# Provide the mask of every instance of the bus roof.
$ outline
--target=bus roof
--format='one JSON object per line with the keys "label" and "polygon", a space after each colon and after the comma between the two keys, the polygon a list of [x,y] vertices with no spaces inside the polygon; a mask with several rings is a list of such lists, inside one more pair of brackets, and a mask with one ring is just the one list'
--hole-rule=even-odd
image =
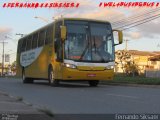
{"label": "bus roof", "polygon": [[62,18],[59,20],[70,20],[83,21],[89,21],[98,22],[102,22],[109,23],[109,21],[100,20],[96,19],[92,19],[82,18]]}
{"label": "bus roof", "polygon": [[36,33],[36,32],[49,26],[54,25],[55,22],[68,20],[79,21],[88,21],[92,22],[90,21],[94,22],[98,22],[111,23],[108,21],[100,20],[94,19],[80,18],[61,18],[57,19],[54,21],[38,29],[34,31],[19,39],[20,40],[27,37],[32,34]]}

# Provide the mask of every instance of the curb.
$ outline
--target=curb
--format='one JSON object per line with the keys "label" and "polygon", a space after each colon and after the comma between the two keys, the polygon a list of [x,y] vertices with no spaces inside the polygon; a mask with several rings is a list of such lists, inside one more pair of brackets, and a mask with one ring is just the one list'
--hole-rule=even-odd
{"label": "curb", "polygon": [[[10,104],[6,110],[8,111],[0,111],[3,113],[0,113],[0,120],[3,118],[7,118],[4,120],[8,119],[6,120],[10,120],[10,118],[8,118],[8,115],[12,115],[17,116],[18,119],[19,120],[26,120],[30,119],[35,120],[39,120],[42,116],[42,120],[54,120],[54,115],[51,110],[50,112],[48,108],[46,108],[42,107],[34,105],[33,105],[30,103],[24,100],[23,97],[19,97],[13,96],[11,94],[4,91],[0,91],[0,97],[2,96],[6,96],[8,100],[9,99],[10,101],[10,99],[14,101],[12,102],[9,101],[9,105]],[[11,105],[15,103],[21,104],[27,107],[31,107],[29,109],[33,109],[33,113],[28,113],[28,111],[25,113],[26,112],[22,113],[19,111],[17,111],[22,109],[17,108],[19,109],[14,108],[17,110],[14,112],[10,112],[10,105],[13,106]],[[28,110],[27,108],[26,108],[21,108],[25,110],[23,111]],[[5,114],[5,115],[3,114],[4,112]],[[3,103],[3,98],[2,101]],[[16,120],[17,120],[17,119],[13,119]]]}
{"label": "curb", "polygon": [[160,88],[160,85],[150,85],[138,84],[134,84],[120,83],[99,83],[102,85],[106,85],[117,86],[121,86],[134,87],[140,87],[153,88]]}

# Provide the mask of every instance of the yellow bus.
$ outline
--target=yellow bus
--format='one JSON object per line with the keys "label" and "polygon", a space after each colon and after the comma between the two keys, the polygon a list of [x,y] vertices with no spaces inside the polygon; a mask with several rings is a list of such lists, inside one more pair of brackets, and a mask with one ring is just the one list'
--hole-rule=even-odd
{"label": "yellow bus", "polygon": [[61,18],[27,35],[22,38],[18,41],[17,54],[17,76],[22,77],[23,83],[31,83],[35,80],[43,79],[48,81],[50,85],[58,85],[60,81],[87,81],[90,86],[97,86],[100,80],[112,80],[114,75],[115,45],[113,35],[113,31],[116,31],[118,36],[119,41],[118,45],[122,43],[122,31],[116,30],[112,30],[111,24],[109,22],[105,21],[75,18]]}

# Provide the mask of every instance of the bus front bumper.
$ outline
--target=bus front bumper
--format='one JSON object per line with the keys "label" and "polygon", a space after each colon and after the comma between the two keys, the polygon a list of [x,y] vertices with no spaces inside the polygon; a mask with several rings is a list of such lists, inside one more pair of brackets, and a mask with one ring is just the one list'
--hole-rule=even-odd
{"label": "bus front bumper", "polygon": [[81,70],[69,68],[64,67],[66,68],[63,68],[62,76],[63,80],[112,80],[114,75],[114,71],[113,69],[107,70],[103,70],[99,71],[101,70],[97,71],[96,70],[92,71],[90,70],[84,71],[86,70]]}

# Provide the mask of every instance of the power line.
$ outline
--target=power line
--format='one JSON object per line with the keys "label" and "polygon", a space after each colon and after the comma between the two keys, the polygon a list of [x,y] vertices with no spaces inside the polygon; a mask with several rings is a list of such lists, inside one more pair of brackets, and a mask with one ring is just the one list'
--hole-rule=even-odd
{"label": "power line", "polygon": [[1,42],[3,47],[2,56],[2,77],[4,74],[4,44],[6,43],[8,43],[3,40],[4,41],[0,42],[0,44]]}
{"label": "power line", "polygon": [[140,22],[143,21],[153,18],[157,16],[160,16],[160,14],[157,14],[157,15],[145,18],[145,19],[134,22],[130,23],[131,24],[124,25],[120,27],[119,27],[115,29],[119,29],[122,28],[127,27]]}
{"label": "power line", "polygon": [[125,42],[125,49],[127,52],[128,48],[128,42],[131,40],[124,40]]}
{"label": "power line", "polygon": [[[128,26],[134,26],[132,24],[135,24],[136,27],[136,23],[139,24],[139,22],[141,23],[141,21],[144,21],[148,19],[151,19],[151,17],[155,17],[156,15],[153,16],[153,15],[151,17],[148,17],[148,18],[144,18],[140,20],[139,21],[133,22],[132,23],[128,23],[128,24],[122,24],[122,23],[119,23],[121,26],[119,26],[119,28],[128,27]],[[154,10],[148,12],[145,12],[147,17],[149,13],[152,13],[152,12],[158,12],[160,10],[160,8],[157,9],[154,9]],[[132,16],[130,18],[126,19],[126,21],[129,21],[129,19],[130,19],[130,21],[134,21],[135,19],[134,18],[137,18],[135,16]],[[140,16],[142,16],[142,17],[146,15],[139,15],[139,18],[140,18]],[[116,27],[117,26],[118,27],[118,25],[115,26]],[[131,19],[132,17],[133,19]],[[125,20],[125,19],[122,19]],[[137,16],[138,17],[138,16]],[[134,18],[133,18],[134,17]],[[114,27],[113,27],[114,28]]]}
{"label": "power line", "polygon": [[134,16],[134,15],[127,18],[124,18],[118,21],[118,20],[112,23],[112,25],[120,25],[118,24],[122,25],[119,23],[124,23],[124,21],[128,21],[131,20],[129,21],[139,18],[144,17],[146,14],[148,17],[148,14],[154,13],[159,11],[160,9],[160,8],[156,8],[156,9],[145,11],[147,12],[143,12],[140,14],[138,14]]}
{"label": "power line", "polygon": [[[131,18],[135,18],[137,16],[142,15],[151,11],[159,9],[160,8],[154,8],[156,9],[146,10],[142,11],[137,14],[136,12],[136,15],[135,15],[128,17],[128,19]],[[117,19],[116,17],[115,21],[112,21],[112,24],[119,23],[121,21],[127,20],[125,19],[127,18],[121,17],[119,18],[123,18],[118,20]]]}
{"label": "power line", "polygon": [[151,19],[140,23],[127,28],[122,29],[122,31],[135,27],[140,25],[151,21],[156,19],[160,18],[160,16],[156,16],[158,17],[155,17]]}

